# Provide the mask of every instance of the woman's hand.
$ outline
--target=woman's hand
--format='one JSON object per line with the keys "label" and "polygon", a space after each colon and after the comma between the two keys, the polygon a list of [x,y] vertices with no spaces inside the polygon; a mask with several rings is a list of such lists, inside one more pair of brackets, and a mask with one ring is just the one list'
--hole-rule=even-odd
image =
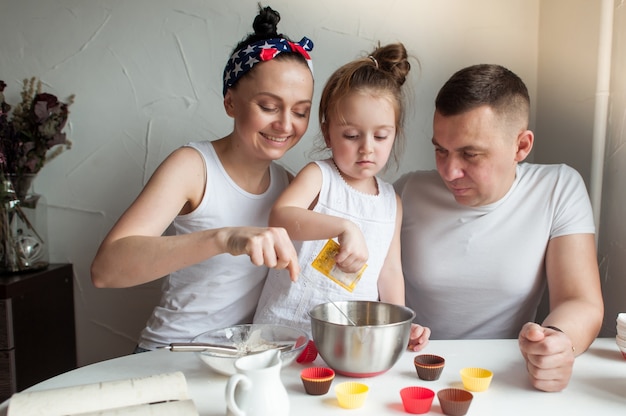
{"label": "woman's hand", "polygon": [[222,239],[226,252],[234,256],[241,255],[248,255],[253,264],[259,266],[264,265],[271,268],[282,269],[288,269],[291,280],[295,282],[300,272],[297,253],[295,248],[285,229],[280,227],[269,227],[265,228],[253,227],[234,227],[223,229]]}

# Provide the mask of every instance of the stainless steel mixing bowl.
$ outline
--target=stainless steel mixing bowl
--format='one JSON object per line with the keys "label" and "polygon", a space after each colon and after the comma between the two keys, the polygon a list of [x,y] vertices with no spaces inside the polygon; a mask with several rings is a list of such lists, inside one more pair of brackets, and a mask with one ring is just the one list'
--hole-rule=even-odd
{"label": "stainless steel mixing bowl", "polygon": [[[328,303],[318,305],[308,312],[311,319],[312,337],[322,359],[339,374],[352,377],[371,377],[385,372],[395,364],[408,345],[411,323],[415,316],[414,312],[406,307],[381,302],[361,301],[334,301],[335,305]],[[357,325],[351,325],[341,311],[343,311]]]}

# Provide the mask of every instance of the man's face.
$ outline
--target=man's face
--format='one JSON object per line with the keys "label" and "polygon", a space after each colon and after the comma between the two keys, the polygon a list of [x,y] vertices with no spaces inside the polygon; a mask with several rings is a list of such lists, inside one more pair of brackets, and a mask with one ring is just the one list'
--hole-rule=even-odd
{"label": "man's face", "polygon": [[514,180],[517,162],[523,160],[528,152],[520,151],[519,142],[522,132],[529,131],[504,125],[504,121],[488,106],[482,106],[458,115],[444,116],[436,111],[434,116],[433,131],[433,143],[435,148],[437,171],[459,204],[472,207],[484,206],[500,200],[509,190]]}

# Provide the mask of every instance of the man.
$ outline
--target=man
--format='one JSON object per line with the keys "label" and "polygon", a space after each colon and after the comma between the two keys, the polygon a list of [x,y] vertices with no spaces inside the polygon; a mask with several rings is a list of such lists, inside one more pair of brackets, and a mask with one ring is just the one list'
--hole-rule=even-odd
{"label": "man", "polygon": [[[417,313],[416,322],[431,328],[433,339],[476,338],[517,338],[532,384],[537,390],[560,391],[566,387],[571,376],[575,355],[585,351],[598,334],[604,316],[595,246],[593,217],[588,195],[580,175],[567,165],[541,165],[521,163],[532,150],[534,135],[528,128],[530,100],[527,89],[519,77],[505,68],[495,65],[477,65],[460,70],[449,79],[437,95],[432,140],[435,150],[437,171],[408,173],[394,184],[403,201],[402,247],[407,303]],[[546,282],[549,290],[550,312],[541,325],[533,322]]]}

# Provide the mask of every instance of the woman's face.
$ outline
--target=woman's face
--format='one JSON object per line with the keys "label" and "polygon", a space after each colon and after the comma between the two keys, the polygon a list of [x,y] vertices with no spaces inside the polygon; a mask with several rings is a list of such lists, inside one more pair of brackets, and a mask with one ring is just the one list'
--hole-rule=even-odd
{"label": "woman's face", "polygon": [[301,139],[308,126],[313,94],[313,78],[309,69],[305,64],[291,60],[278,60],[274,59],[256,65],[252,72],[238,81],[237,85],[227,91],[224,101],[227,114],[234,118],[234,129],[232,137],[244,150],[251,152],[255,157],[266,160],[275,160],[280,158]]}

